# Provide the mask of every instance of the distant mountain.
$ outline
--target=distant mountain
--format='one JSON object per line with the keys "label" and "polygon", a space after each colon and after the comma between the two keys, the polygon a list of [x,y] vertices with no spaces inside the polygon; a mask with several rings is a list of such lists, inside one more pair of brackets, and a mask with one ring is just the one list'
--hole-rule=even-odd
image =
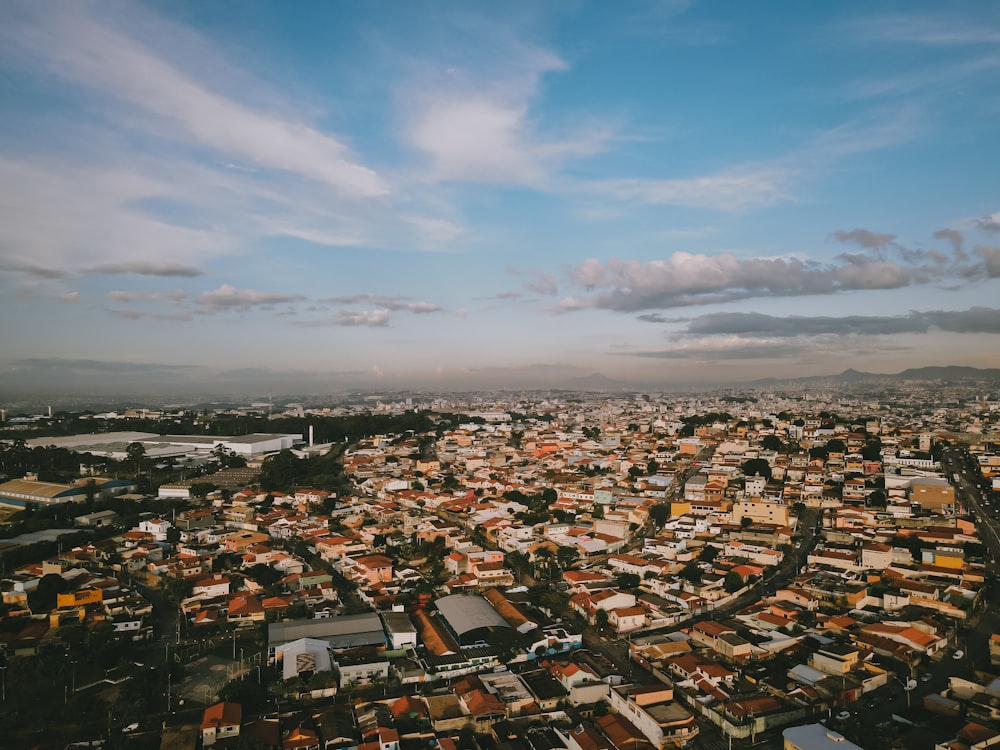
{"label": "distant mountain", "polygon": [[926,380],[944,380],[953,381],[973,379],[978,380],[988,380],[1000,379],[1000,368],[988,368],[984,369],[964,366],[936,366],[904,370],[895,377],[903,379]]}
{"label": "distant mountain", "polygon": [[768,378],[754,381],[751,385],[764,386],[771,386],[783,383],[794,384],[828,383],[849,384],[865,382],[891,382],[903,380],[915,380],[956,382],[970,380],[1000,380],[1000,368],[979,368],[964,366],[930,366],[919,368],[911,368],[898,373],[872,373],[849,369],[837,374],[786,379]]}

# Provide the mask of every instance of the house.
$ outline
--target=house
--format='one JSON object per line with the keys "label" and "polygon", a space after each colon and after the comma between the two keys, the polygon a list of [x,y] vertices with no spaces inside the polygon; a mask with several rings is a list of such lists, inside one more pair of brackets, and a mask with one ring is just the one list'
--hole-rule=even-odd
{"label": "house", "polygon": [[219,573],[196,580],[193,585],[192,595],[196,597],[210,598],[218,596],[223,596],[230,593],[231,581],[229,576]]}
{"label": "house", "polygon": [[665,750],[669,747],[682,746],[691,742],[699,733],[697,719],[683,706],[673,700],[673,686],[664,685],[633,685],[614,688],[610,691],[610,704],[613,711],[633,724],[657,750]]}
{"label": "house", "polygon": [[371,585],[380,582],[388,582],[392,581],[393,573],[393,563],[391,559],[383,555],[369,555],[364,557],[354,558],[354,564],[356,569],[363,578]]}
{"label": "house", "polygon": [[163,542],[167,541],[167,533],[171,526],[170,522],[162,519],[142,520],[138,525],[137,530],[142,533],[149,534],[153,541],[159,542]]}
{"label": "house", "polygon": [[317,732],[313,730],[299,726],[285,732],[282,742],[282,746],[283,750],[320,750],[321,743]]}
{"label": "house", "polygon": [[239,736],[242,719],[242,704],[224,701],[204,709],[201,725],[202,737],[202,744],[206,747],[214,745]]}
{"label": "house", "polygon": [[619,633],[624,633],[639,629],[645,626],[646,622],[646,612],[644,608],[640,606],[635,606],[631,607],[624,607],[611,610],[609,614],[609,622],[615,629]]}

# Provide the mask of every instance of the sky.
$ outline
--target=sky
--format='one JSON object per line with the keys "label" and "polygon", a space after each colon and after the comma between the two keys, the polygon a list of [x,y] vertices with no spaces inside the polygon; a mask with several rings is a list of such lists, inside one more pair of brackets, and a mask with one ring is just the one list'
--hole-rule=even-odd
{"label": "sky", "polygon": [[9,1],[3,4],[0,43],[0,395],[44,390],[318,392],[357,388],[560,387],[594,377],[665,387],[837,373],[847,368],[886,373],[926,365],[1000,366],[1000,4],[993,2],[621,2],[266,2]]}

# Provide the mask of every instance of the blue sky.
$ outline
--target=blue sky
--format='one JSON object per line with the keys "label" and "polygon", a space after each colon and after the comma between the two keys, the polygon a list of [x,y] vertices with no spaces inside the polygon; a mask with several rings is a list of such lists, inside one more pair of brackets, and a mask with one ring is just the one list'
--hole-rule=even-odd
{"label": "blue sky", "polygon": [[0,389],[19,391],[45,387],[134,389],[215,387],[272,390],[407,387],[557,386],[592,373],[643,384],[704,383],[837,372],[847,367],[884,372],[929,364],[1000,366],[1000,146],[1000,7],[995,3],[767,3],[723,2],[287,3],[257,2],[7,3],[0,32]]}

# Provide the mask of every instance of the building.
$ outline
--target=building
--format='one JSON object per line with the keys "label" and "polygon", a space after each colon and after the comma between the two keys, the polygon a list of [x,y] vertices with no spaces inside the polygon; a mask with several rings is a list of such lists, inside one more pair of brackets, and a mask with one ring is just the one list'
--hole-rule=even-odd
{"label": "building", "polygon": [[304,638],[326,641],[333,650],[340,650],[362,646],[386,646],[387,639],[378,614],[374,613],[353,614],[324,619],[307,619],[270,623],[268,627],[268,644],[272,658],[281,658],[282,647],[286,644]]}
{"label": "building", "polygon": [[837,733],[820,724],[810,724],[786,728],[782,733],[783,739],[783,750],[864,750],[859,746]]}
{"label": "building", "polygon": [[947,514],[953,512],[955,507],[955,494],[954,489],[945,479],[936,477],[916,477],[911,480],[910,487],[910,503],[919,504],[923,509]]}
{"label": "building", "polygon": [[204,709],[201,725],[203,746],[208,747],[239,736],[242,718],[242,708],[240,704],[229,702],[221,702]]}
{"label": "building", "polygon": [[408,647],[415,648],[417,644],[417,631],[410,618],[405,612],[382,612],[380,615],[390,639],[392,650],[402,650]]}
{"label": "building", "polygon": [[332,672],[332,662],[330,656],[329,644],[325,641],[307,638],[303,638],[286,644],[282,648],[282,679],[287,680],[300,675],[308,676],[318,672]]}
{"label": "building", "polygon": [[612,710],[625,718],[640,731],[656,750],[666,750],[666,748],[683,746],[691,742],[699,733],[698,723],[694,715],[683,706],[673,700],[673,687],[668,684],[645,686],[624,686],[612,689],[609,695]]}
{"label": "building", "polygon": [[56,505],[68,502],[80,502],[86,499],[86,489],[78,485],[69,485],[45,482],[25,478],[12,480],[0,484],[0,505],[6,505],[23,508],[29,504],[42,505]]}
{"label": "building", "polygon": [[459,646],[463,648],[486,645],[489,633],[496,630],[510,630],[511,626],[486,599],[478,595],[455,594],[438,599],[435,603],[437,609],[448,628],[454,636]]}

